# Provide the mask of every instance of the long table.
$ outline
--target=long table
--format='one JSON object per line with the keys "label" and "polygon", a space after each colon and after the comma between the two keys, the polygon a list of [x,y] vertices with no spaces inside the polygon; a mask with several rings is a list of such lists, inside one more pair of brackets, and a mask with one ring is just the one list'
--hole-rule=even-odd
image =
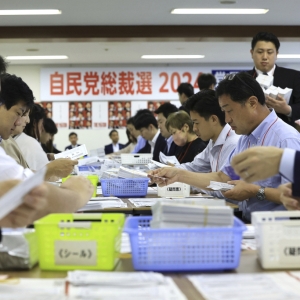
{"label": "long table", "polygon": [[[257,273],[266,272],[261,267],[257,259],[256,251],[252,250],[247,250],[241,252],[241,258],[239,267],[235,270],[225,271],[225,273]],[[68,272],[62,271],[43,271],[37,266],[32,269],[28,271],[4,271],[0,273],[7,274],[12,277],[25,278],[65,278]],[[185,276],[188,273],[165,273],[165,275],[172,277],[172,278],[181,290],[186,296],[188,300],[204,300],[204,299]],[[131,260],[131,254],[122,254],[120,261],[116,267],[114,271],[134,272]],[[194,275],[200,272],[195,272]]]}

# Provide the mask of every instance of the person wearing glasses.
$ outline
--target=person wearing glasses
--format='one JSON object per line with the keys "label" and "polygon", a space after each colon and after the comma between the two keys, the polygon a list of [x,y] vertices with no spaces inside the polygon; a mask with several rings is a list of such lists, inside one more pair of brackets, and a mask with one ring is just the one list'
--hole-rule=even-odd
{"label": "person wearing glasses", "polygon": [[242,180],[230,180],[237,177],[233,173],[230,164],[233,157],[247,149],[256,146],[273,146],[279,148],[288,148],[300,150],[300,136],[297,130],[277,117],[274,109],[270,109],[266,106],[264,93],[258,82],[247,72],[227,75],[219,84],[217,88],[217,93],[220,107],[225,114],[225,120],[237,134],[242,134],[235,149],[229,156],[227,162],[221,170],[217,172],[205,173],[196,173],[176,168],[164,168],[152,171],[149,175],[155,175],[166,178],[164,180],[159,178],[155,177],[154,181],[161,185],[169,184],[178,181],[205,189],[210,185],[210,181],[227,182],[235,186],[231,189],[223,193],[224,197],[241,202],[240,208],[242,209],[243,219],[246,223],[251,221],[251,212],[258,211],[285,210],[280,200],[280,191],[276,188],[280,185],[289,181],[279,174],[263,180],[257,181],[252,184],[247,183]]}
{"label": "person wearing glasses", "polygon": [[293,91],[288,104],[283,97],[279,95],[275,99],[270,96],[265,97],[267,106],[274,109],[280,119],[293,126],[295,126],[295,121],[300,119],[300,72],[298,71],[277,66],[275,63],[277,59],[280,43],[278,39],[274,34],[265,32],[260,32],[254,36],[252,40],[250,52],[255,66],[251,71],[247,72],[255,78],[259,75],[262,74],[270,76],[274,76],[274,80],[273,85],[284,89],[289,88],[293,89]]}

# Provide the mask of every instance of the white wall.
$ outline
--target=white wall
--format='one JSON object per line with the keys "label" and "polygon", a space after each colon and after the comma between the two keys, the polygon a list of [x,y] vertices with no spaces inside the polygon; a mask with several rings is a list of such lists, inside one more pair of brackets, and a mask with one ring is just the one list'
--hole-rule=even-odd
{"label": "white wall", "polygon": [[[60,129],[58,133],[55,137],[55,141],[54,142],[59,150],[63,150],[69,143],[68,138],[68,134],[72,131],[77,132],[79,139],[79,143],[86,144],[88,150],[95,149],[111,143],[108,135],[111,129],[91,130],[76,130]],[[50,67],[50,65],[9,65],[8,72],[16,75],[23,78],[23,79],[29,86],[33,91],[35,97],[38,102],[40,99],[40,72],[41,68],[46,67]],[[253,68],[253,64],[233,64],[229,65],[221,64],[215,65],[211,64],[209,65],[199,64],[199,68],[204,67],[209,67],[212,69],[249,69]],[[120,143],[127,143],[127,137],[124,129],[119,129]],[[280,66],[300,70],[300,64],[286,64],[280,63]],[[59,65],[60,67],[64,67],[64,65]],[[92,66],[97,67],[97,64]]]}

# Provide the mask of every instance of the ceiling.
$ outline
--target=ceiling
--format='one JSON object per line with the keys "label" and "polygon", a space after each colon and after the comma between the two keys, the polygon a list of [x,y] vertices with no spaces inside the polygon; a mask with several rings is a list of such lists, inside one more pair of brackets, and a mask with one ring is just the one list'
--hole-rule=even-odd
{"label": "ceiling", "polygon": [[[245,64],[251,63],[251,58],[249,53],[251,37],[260,30],[264,31],[271,30],[279,37],[282,43],[279,53],[288,54],[300,54],[300,21],[299,14],[300,0],[287,0],[283,2],[274,0],[237,0],[235,4],[222,5],[216,0],[187,0],[183,1],[175,0],[80,0],[28,0],[24,1],[14,0],[0,0],[0,9],[60,9],[63,14],[51,16],[0,16],[0,54],[4,56],[13,55],[67,55],[70,59],[58,61],[26,61],[10,62],[14,64],[65,64],[69,65],[92,64],[135,64],[158,63]],[[171,15],[170,11],[175,8],[267,8],[271,11],[264,15]],[[205,59],[187,60],[141,60],[142,54],[200,54],[205,55]],[[294,60],[280,59],[287,63],[299,63],[300,59]]]}

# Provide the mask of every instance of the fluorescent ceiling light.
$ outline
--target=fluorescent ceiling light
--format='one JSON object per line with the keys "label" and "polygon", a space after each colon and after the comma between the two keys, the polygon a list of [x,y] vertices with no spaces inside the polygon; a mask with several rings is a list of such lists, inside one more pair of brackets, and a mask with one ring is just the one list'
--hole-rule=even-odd
{"label": "fluorescent ceiling light", "polygon": [[276,57],[281,58],[300,58],[300,54],[278,54],[278,56]]}
{"label": "fluorescent ceiling light", "polygon": [[9,60],[47,60],[64,59],[68,59],[68,56],[64,55],[52,55],[50,56],[7,56],[6,59]]}
{"label": "fluorescent ceiling light", "polygon": [[35,9],[31,10],[0,10],[0,15],[54,15],[63,13],[60,11],[62,10],[53,9]]}
{"label": "fluorescent ceiling light", "polygon": [[202,55],[142,55],[141,59],[196,59],[203,58],[206,56]]}
{"label": "fluorescent ceiling light", "polygon": [[171,14],[265,14],[270,10],[268,9],[230,9],[232,8],[224,9],[214,8],[210,9],[190,8],[180,8],[176,9],[172,9]]}

